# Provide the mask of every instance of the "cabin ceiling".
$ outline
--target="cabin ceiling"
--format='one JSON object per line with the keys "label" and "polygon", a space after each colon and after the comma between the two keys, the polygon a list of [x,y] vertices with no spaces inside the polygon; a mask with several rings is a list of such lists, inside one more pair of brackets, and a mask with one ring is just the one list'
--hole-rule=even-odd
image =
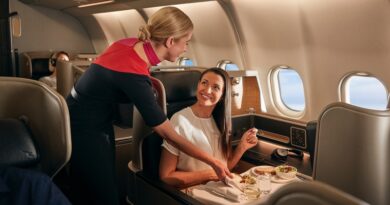
{"label": "cabin ceiling", "polygon": [[76,7],[81,4],[84,3],[105,1],[103,0],[68,0],[64,1],[50,0],[18,0],[26,4],[30,4],[47,7],[49,8],[61,10],[72,7]]}
{"label": "cabin ceiling", "polygon": [[36,5],[58,10],[62,10],[71,14],[75,16],[83,16],[92,14],[97,13],[115,11],[133,9],[138,9],[152,7],[169,5],[198,2],[207,1],[211,0],[185,0],[187,1],[179,0],[114,0],[110,3],[81,8],[78,8],[78,6],[83,5],[95,3],[105,2],[109,0],[61,0],[63,1],[55,0],[18,0],[21,2],[27,4]]}

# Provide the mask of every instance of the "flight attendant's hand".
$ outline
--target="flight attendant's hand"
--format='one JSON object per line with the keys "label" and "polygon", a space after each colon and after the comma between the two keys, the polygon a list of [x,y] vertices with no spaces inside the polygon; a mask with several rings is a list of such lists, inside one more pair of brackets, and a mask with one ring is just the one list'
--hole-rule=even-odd
{"label": "flight attendant's hand", "polygon": [[233,177],[226,165],[220,161],[215,159],[213,164],[211,165],[217,175],[219,179],[219,180],[224,181],[226,177],[232,178]]}

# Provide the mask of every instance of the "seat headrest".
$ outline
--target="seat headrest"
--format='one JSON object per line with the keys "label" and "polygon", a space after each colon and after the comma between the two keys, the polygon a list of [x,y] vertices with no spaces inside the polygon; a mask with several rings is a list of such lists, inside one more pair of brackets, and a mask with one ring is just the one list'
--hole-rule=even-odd
{"label": "seat headrest", "polygon": [[197,84],[200,78],[201,72],[197,70],[187,70],[183,71],[160,71],[152,72],[152,76],[160,80],[163,84],[165,89],[166,95],[166,102],[169,103],[190,100],[194,99],[196,96],[196,92]]}

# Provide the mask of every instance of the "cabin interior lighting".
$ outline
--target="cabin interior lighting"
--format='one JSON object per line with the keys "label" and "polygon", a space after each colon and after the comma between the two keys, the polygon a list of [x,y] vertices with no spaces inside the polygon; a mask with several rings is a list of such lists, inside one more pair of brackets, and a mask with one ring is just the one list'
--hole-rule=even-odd
{"label": "cabin interior lighting", "polygon": [[106,4],[114,2],[114,0],[109,0],[105,1],[93,3],[80,5],[79,4],[78,8],[82,8],[86,7],[95,6],[99,5]]}

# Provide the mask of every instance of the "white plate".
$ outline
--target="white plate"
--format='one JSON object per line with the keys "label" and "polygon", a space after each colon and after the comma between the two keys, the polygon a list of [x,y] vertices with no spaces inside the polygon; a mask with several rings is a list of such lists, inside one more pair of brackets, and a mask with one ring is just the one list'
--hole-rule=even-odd
{"label": "white plate", "polygon": [[298,178],[296,177],[289,179],[283,179],[279,177],[276,175],[272,175],[271,180],[272,182],[277,183],[286,183],[296,180],[298,180]]}
{"label": "white plate", "polygon": [[268,169],[269,168],[273,169],[276,167],[265,165],[261,165],[263,166],[259,166],[253,167],[250,171],[250,172],[252,175],[257,177],[259,174],[258,175],[255,171],[256,168],[263,168]]}

